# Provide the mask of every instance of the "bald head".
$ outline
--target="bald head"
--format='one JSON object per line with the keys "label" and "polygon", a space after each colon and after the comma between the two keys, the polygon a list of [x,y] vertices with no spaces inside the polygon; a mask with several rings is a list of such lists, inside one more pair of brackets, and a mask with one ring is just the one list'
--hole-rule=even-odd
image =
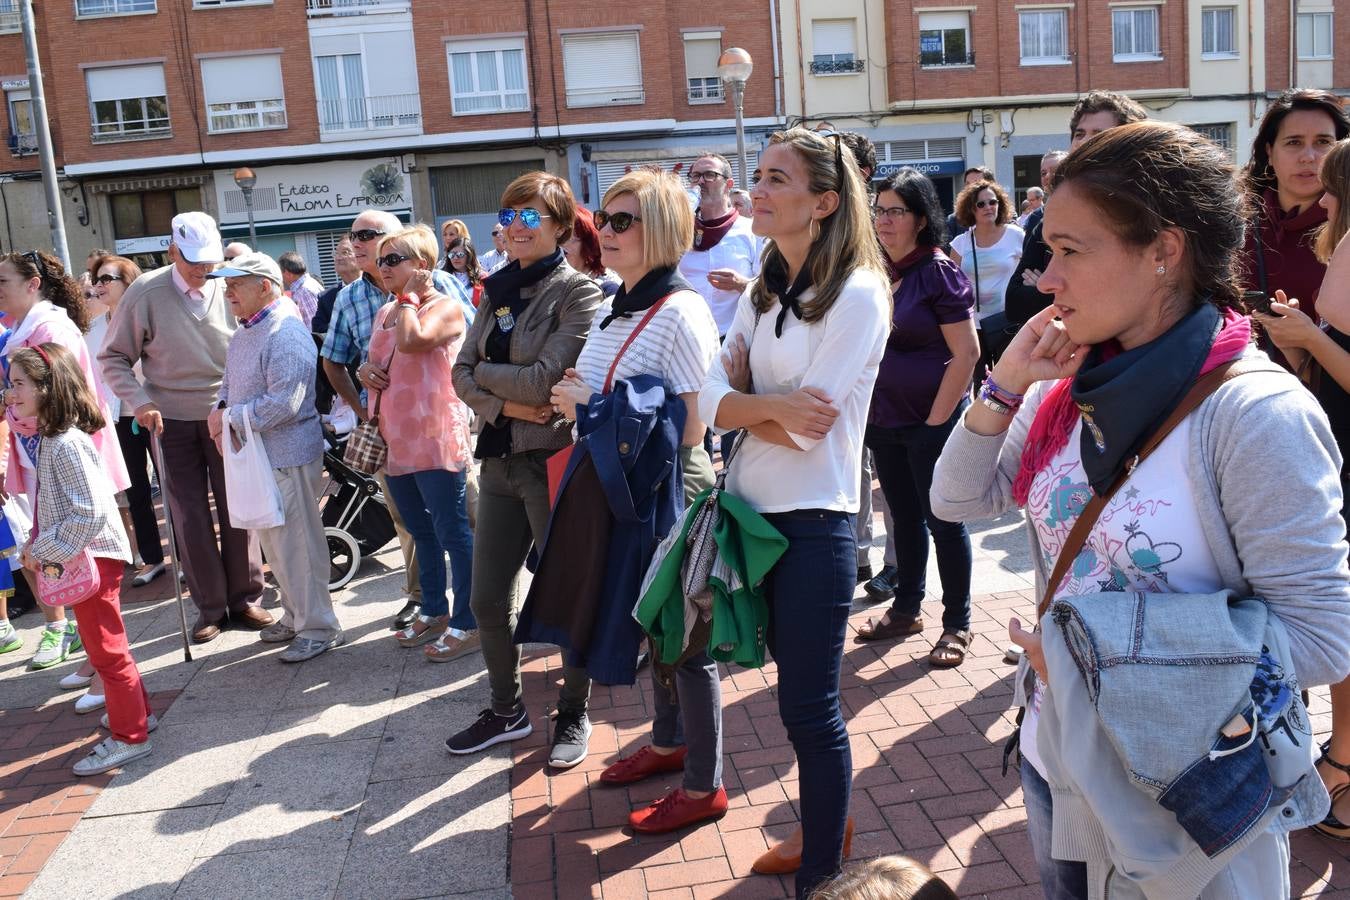
{"label": "bald head", "polygon": [[[380,241],[386,236],[400,231],[403,227],[398,217],[387,211],[368,209],[358,215],[352,225],[352,246],[353,258],[360,269],[379,281],[379,274],[377,258]],[[366,241],[361,238],[368,235]]]}
{"label": "bald head", "polygon": [[231,260],[238,256],[253,252],[247,245],[241,242],[231,242],[224,247],[223,254],[225,260]]}

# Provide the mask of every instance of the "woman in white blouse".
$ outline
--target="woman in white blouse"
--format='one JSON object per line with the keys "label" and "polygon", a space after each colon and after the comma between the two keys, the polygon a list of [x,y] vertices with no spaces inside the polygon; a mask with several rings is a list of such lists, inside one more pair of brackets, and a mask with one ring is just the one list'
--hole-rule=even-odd
{"label": "woman in white blouse", "polygon": [[[1019,263],[1022,253],[1024,231],[1013,222],[1016,211],[1006,192],[995,182],[981,181],[966,187],[957,198],[955,213],[957,222],[967,230],[952,238],[950,256],[963,269],[976,291],[976,315],[984,370],[990,368],[1006,340],[999,340],[1008,322],[1003,314],[1007,286]],[[981,367],[976,368],[977,377],[981,377]]]}
{"label": "woman in white blouse", "polygon": [[851,755],[839,701],[839,676],[856,574],[853,522],[859,506],[859,460],[870,397],[888,332],[890,295],[879,249],[872,234],[866,189],[852,154],[836,138],[797,128],[771,136],[753,179],[754,234],[772,239],[760,275],[739,302],[723,355],[713,363],[699,402],[701,417],[720,431],[743,428],[749,432],[729,471],[727,489],[762,514],[788,539],[789,547],[767,579],[769,646],[777,666],[779,709],[798,760],[803,843],[795,896],[803,899],[840,869],[851,782]]}

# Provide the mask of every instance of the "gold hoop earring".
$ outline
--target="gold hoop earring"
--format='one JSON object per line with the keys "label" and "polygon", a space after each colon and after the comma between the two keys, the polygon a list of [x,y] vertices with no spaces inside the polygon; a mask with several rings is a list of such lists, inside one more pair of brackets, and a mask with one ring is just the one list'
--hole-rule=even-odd
{"label": "gold hoop earring", "polygon": [[[809,229],[808,227],[809,237],[809,241],[812,243],[816,242],[820,237],[821,229],[820,221],[816,219],[811,219]],[[811,226],[814,226],[814,232],[811,231]]]}

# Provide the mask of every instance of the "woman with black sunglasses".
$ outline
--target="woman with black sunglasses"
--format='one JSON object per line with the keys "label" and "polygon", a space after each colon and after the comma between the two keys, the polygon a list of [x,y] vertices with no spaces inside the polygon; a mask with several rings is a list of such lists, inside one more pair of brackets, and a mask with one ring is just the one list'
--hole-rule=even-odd
{"label": "woman with black sunglasses", "polygon": [[[550,515],[546,459],[571,442],[569,430],[552,426],[555,415],[550,399],[551,389],[576,362],[602,295],[593,280],[567,266],[560,246],[572,233],[576,203],[566,180],[544,172],[530,172],[515,179],[503,193],[498,221],[506,232],[511,262],[485,279],[483,303],[452,370],[455,391],[484,421],[474,454],[482,461],[474,550],[471,607],[477,623],[491,690],[491,705],[472,723],[445,742],[450,753],[467,754],[530,735],[532,728],[522,700],[519,648],[513,642],[517,605],[516,581],[532,543],[542,544]],[[590,734],[586,715],[590,681],[584,669],[565,667],[554,738],[568,736],[567,751],[550,759],[552,765],[566,768],[585,758],[585,740],[577,757],[575,736]]]}

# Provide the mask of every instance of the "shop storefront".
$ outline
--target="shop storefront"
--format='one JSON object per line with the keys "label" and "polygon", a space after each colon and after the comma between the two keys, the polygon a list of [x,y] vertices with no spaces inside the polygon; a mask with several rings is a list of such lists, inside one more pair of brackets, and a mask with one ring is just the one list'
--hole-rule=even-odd
{"label": "shop storefront", "polygon": [[932,180],[944,209],[950,211],[953,207],[962,174],[966,167],[963,150],[963,140],[959,138],[898,140],[877,142],[878,166],[873,176],[874,180],[886,179],[905,167],[913,168]]}
{"label": "shop storefront", "polygon": [[[208,176],[199,173],[92,183],[88,189],[92,195],[105,195],[113,239],[110,247],[105,244],[103,248],[133,259],[145,272],[167,264],[172,218],[179,213],[203,209],[203,186]],[[83,259],[73,261],[77,267],[82,265]]]}

